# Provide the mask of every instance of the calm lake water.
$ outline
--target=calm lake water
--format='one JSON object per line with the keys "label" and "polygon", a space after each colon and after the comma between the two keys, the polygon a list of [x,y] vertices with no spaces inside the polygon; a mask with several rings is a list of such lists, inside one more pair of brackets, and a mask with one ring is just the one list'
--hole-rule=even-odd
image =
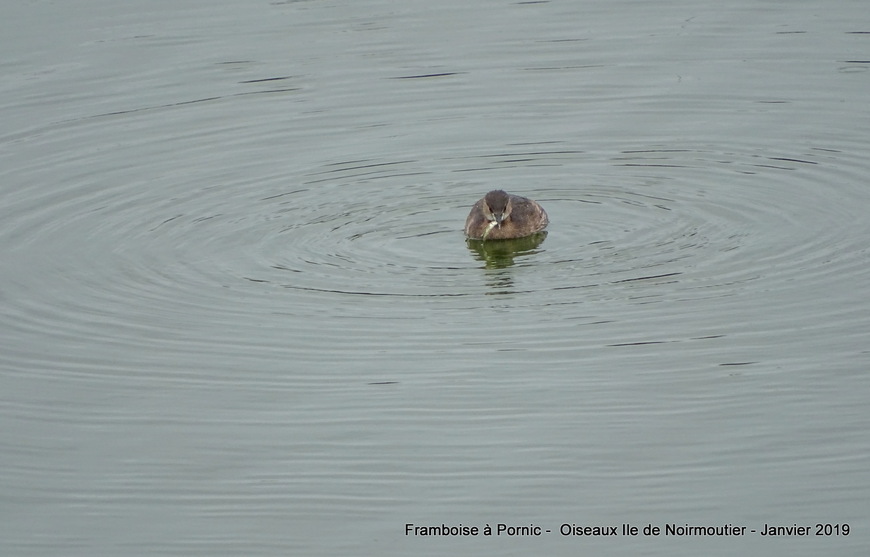
{"label": "calm lake water", "polygon": [[[216,555],[866,555],[870,544],[870,104],[870,18],[866,2],[634,1],[410,1],[114,2],[7,2],[0,10],[0,262],[0,554],[17,556]],[[473,201],[495,187],[534,198],[550,212],[550,234],[538,245],[477,247],[466,244],[461,227]],[[407,536],[406,526],[516,526],[541,535]],[[665,534],[668,525],[745,528],[742,534]],[[805,535],[763,536],[765,526],[811,526]],[[619,526],[616,536],[573,535],[586,526]],[[831,525],[830,535],[815,535],[818,523]]]}

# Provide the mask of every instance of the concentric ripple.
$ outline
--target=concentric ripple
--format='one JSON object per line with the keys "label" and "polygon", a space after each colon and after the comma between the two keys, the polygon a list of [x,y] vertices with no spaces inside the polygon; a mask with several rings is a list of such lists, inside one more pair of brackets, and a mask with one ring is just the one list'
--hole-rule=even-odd
{"label": "concentric ripple", "polygon": [[[173,177],[158,181],[94,186],[83,179],[54,194],[33,197],[22,191],[5,194],[4,236],[9,237],[20,289],[42,281],[62,300],[17,295],[28,304],[44,304],[41,313],[63,310],[76,317],[102,310],[111,315],[162,312],[180,319],[197,314],[208,322],[281,309],[299,315],[400,312],[392,298],[416,313],[421,307],[410,300],[452,299],[448,306],[457,309],[478,307],[488,294],[536,293],[520,305],[578,304],[624,298],[643,301],[686,300],[734,296],[751,283],[762,281],[761,289],[778,289],[837,280],[863,273],[865,248],[856,238],[866,237],[865,194],[851,186],[848,175],[862,172],[856,155],[834,147],[812,147],[788,154],[647,146],[594,152],[528,145],[499,152],[443,157],[437,160],[343,161],[301,170],[298,175],[263,177],[213,185],[181,184]],[[535,251],[518,254],[506,268],[491,268],[464,240],[460,229],[469,206],[483,193],[495,185],[533,197],[545,205],[551,217],[550,235]],[[546,164],[547,182],[534,184],[533,171]]]}

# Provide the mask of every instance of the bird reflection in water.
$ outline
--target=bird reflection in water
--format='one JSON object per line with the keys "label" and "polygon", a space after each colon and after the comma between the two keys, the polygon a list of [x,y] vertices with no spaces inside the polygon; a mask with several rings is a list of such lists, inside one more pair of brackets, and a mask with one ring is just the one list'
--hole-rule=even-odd
{"label": "bird reflection in water", "polygon": [[536,234],[518,239],[491,241],[468,239],[467,244],[469,249],[475,258],[485,263],[485,267],[489,269],[502,269],[514,265],[516,259],[537,253],[537,249],[547,236],[547,232],[543,231]]}

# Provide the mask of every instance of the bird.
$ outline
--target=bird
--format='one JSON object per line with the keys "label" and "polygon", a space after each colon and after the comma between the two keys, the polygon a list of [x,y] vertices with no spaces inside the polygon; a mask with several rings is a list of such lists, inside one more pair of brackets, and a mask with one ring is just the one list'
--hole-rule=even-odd
{"label": "bird", "polygon": [[492,190],[474,204],[466,220],[464,232],[468,238],[474,240],[502,240],[522,238],[536,234],[545,230],[549,223],[548,214],[537,202],[527,198],[509,194],[502,190]]}

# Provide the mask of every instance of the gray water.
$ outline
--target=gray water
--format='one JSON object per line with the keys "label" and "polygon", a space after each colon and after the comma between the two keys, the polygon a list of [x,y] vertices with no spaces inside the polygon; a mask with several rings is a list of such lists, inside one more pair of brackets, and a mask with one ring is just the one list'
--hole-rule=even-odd
{"label": "gray water", "polygon": [[[866,555],[870,544],[870,409],[870,217],[870,19],[865,2],[636,1],[458,2],[309,0],[264,2],[88,2],[6,2],[0,10],[0,308],[0,554],[29,555]],[[533,198],[547,208],[552,224],[544,242],[508,254],[467,245],[461,231],[468,208],[494,187]],[[407,525],[540,526],[542,535],[406,536]],[[637,525],[638,536],[564,536],[561,525],[618,526]],[[665,525],[746,527],[739,535],[664,535]],[[809,535],[761,536],[765,524],[813,526]],[[839,525],[840,535],[815,536],[816,523]],[[642,535],[646,524],[663,528],[660,536]]]}

